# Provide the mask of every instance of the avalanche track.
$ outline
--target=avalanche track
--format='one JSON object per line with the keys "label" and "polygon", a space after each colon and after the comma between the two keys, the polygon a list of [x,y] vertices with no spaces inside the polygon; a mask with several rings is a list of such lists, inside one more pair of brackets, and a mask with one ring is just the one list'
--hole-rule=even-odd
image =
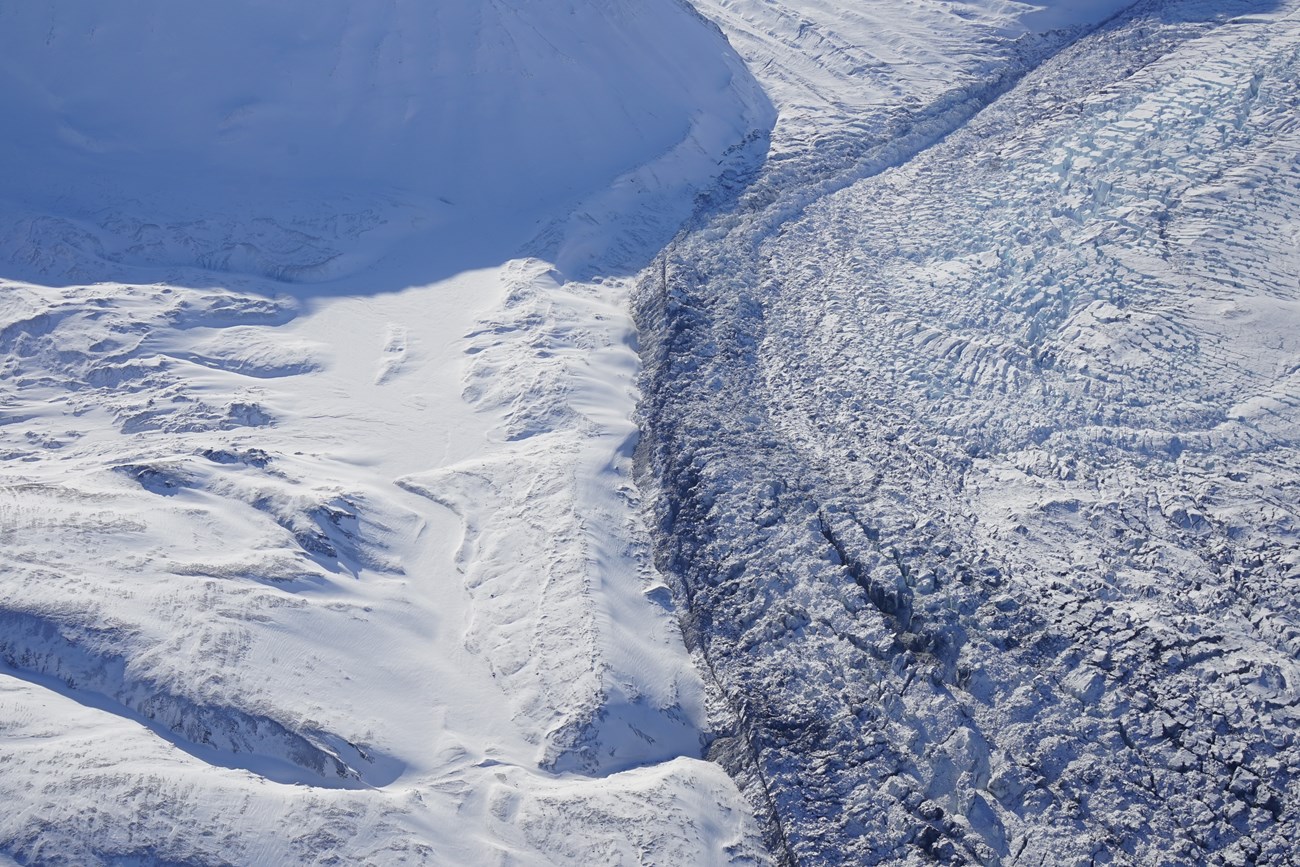
{"label": "avalanche track", "polygon": [[721,22],[780,108],[770,160],[677,238],[643,279],[636,297],[647,381],[638,479],[653,495],[658,563],[686,608],[685,637],[724,700],[731,730],[710,747],[757,805],[772,850],[787,864],[1295,864],[1293,832],[1300,818],[1300,608],[1300,453],[1300,157],[1300,9],[1294,2],[1141,2],[1103,22],[1041,32],[996,20],[993,5],[972,4],[959,27],[944,4],[910,3],[907,12],[837,11],[831,3],[716,2],[700,4]]}

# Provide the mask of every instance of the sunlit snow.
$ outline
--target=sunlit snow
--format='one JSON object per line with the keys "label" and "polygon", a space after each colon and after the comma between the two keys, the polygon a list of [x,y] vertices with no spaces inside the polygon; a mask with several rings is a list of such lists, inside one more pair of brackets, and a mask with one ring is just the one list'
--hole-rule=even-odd
{"label": "sunlit snow", "polygon": [[24,1],[0,6],[0,751],[0,864],[1010,864],[1288,863],[1297,816],[1300,347],[1296,0],[907,0],[534,0]]}

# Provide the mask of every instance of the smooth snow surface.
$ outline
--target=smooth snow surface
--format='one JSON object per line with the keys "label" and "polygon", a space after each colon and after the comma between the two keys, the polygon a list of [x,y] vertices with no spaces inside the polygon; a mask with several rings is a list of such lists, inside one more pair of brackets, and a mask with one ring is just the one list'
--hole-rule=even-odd
{"label": "smooth snow surface", "polygon": [[655,553],[689,610],[684,632],[726,697],[734,728],[712,746],[765,816],[769,845],[793,864],[1295,865],[1300,806],[1300,558],[1300,379],[1300,4],[1145,0],[1091,31],[1041,32],[1041,14],[1012,3],[845,4],[711,0],[701,6],[717,15],[780,109],[770,162],[671,245],[636,295],[647,374],[640,476],[665,530]]}
{"label": "smooth snow surface", "polygon": [[19,207],[0,239],[0,249],[38,274],[102,279],[113,265],[190,266],[312,283],[357,273],[376,258],[419,247],[401,261],[405,269],[366,272],[365,281],[390,291],[429,277],[431,243],[443,249],[439,267],[495,264],[534,231],[533,222],[606,188],[629,171],[686,145],[711,164],[673,177],[664,172],[640,194],[716,171],[716,157],[749,130],[728,99],[762,99],[711,28],[674,0],[646,4],[575,2],[528,3],[226,2],[135,0],[108,5],[83,1],[5,4],[0,10],[0,112],[8,127],[0,147],[7,174],[1,195]]}
{"label": "smooth snow surface", "polygon": [[204,3],[35,2],[0,6],[0,110],[6,122],[0,195],[0,534],[6,549],[0,596],[0,849],[21,863],[750,864],[765,861],[750,808],[720,766],[699,759],[709,724],[704,687],[682,645],[669,594],[648,563],[648,542],[630,472],[638,358],[626,298],[631,278],[691,212],[697,191],[759,159],[772,108],[715,28],[677,2]]}

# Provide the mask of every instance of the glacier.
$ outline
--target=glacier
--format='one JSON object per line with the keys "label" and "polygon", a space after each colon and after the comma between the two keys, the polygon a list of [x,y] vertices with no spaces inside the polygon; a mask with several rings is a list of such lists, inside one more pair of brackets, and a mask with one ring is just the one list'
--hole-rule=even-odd
{"label": "glacier", "polygon": [[0,458],[0,796],[0,864],[102,864],[1291,864],[1300,803],[1297,448],[1300,311],[1300,6],[1292,0],[911,0],[903,4],[778,0],[303,3],[35,0],[0,8]]}
{"label": "glacier", "polygon": [[1296,525],[1297,195],[1296,6],[1286,3],[1142,2],[1060,32],[1010,26],[982,3],[935,58],[869,65],[955,11],[952,4],[908,4],[916,16],[862,10],[861,29],[831,4],[716,3],[716,14],[784,113],[775,129],[772,161],[666,249],[636,295],[648,380],[638,478],[655,503],[658,563],[686,604],[685,637],[726,699],[732,728],[709,747],[756,803],[770,848],[789,864],[1292,864],[1297,816]]}

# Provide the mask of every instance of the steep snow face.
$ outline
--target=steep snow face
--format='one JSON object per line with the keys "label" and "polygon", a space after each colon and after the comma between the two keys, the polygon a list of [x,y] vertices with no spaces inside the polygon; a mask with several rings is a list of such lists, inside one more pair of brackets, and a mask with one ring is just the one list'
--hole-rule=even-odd
{"label": "steep snow face", "polygon": [[[649,4],[588,2],[399,4],[370,2],[211,3],[133,0],[110,7],[90,2],[7,4],[0,14],[0,103],[8,132],[0,150],[7,168],[3,195],[38,213],[89,225],[39,231],[43,243],[69,239],[86,254],[134,264],[200,265],[238,271],[280,270],[272,276],[314,281],[356,270],[360,248],[439,225],[456,238],[442,241],[450,250],[512,228],[517,235],[559,202],[571,204],[694,137],[700,150],[714,155],[743,133],[728,102],[738,73],[742,90],[751,87],[742,70],[723,58],[718,35],[673,0]],[[335,234],[352,250],[333,250]]]}
{"label": "steep snow face", "polygon": [[397,188],[425,193],[483,210],[530,207],[589,192],[673,146],[688,134],[694,113],[711,108],[710,97],[726,90],[733,72],[723,63],[700,61],[717,56],[716,36],[703,27],[680,27],[681,14],[664,14],[665,5],[584,2],[396,4],[339,0],[270,4],[245,0],[217,4],[132,0],[109,7],[98,3],[7,3],[0,20],[4,34],[0,109],[9,120],[5,148],[10,171],[69,187],[68,167],[76,165],[106,181],[125,171],[141,183],[185,184],[214,174],[249,191],[268,182]]}
{"label": "steep snow face", "polygon": [[7,561],[0,578],[0,794],[0,852],[22,863],[763,864],[751,810],[722,768],[698,758],[710,727],[707,691],[683,647],[668,592],[653,570],[630,471],[638,357],[626,300],[632,276],[676,229],[719,174],[751,172],[773,118],[770,105],[714,28],[677,2],[600,3],[34,3],[0,8],[6,171],[0,179],[0,521]]}
{"label": "steep snow face", "polygon": [[640,313],[648,376],[644,461],[660,481],[661,561],[690,607],[687,629],[735,710],[735,737],[715,746],[768,815],[771,844],[801,864],[881,863],[1088,864],[1293,863],[1300,781],[1297,563],[1298,320],[1297,3],[1144,2],[1049,58],[1025,53],[1051,36],[1024,38],[1000,70],[986,44],[983,87],[962,80],[904,114],[882,107],[788,150],[725,212],[676,242],[642,289]]}

